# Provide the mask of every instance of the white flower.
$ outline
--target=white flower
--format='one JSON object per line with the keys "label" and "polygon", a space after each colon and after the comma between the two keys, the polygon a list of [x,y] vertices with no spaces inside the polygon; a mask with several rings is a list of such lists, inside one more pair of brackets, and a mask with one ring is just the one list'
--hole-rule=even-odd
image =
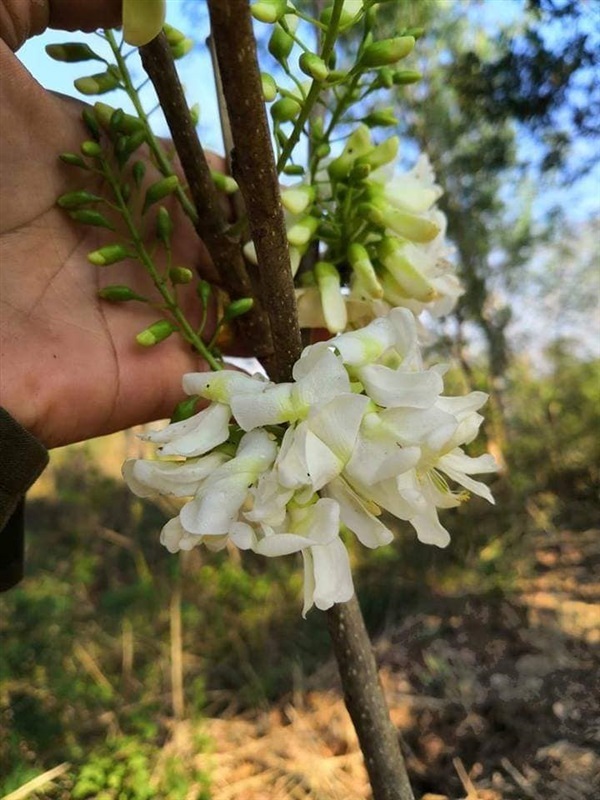
{"label": "white flower", "polygon": [[185,420],[169,424],[161,430],[139,435],[142,439],[160,445],[159,451],[163,455],[170,455],[190,457],[203,455],[227,440],[229,436],[229,422],[231,413],[228,405],[214,403],[206,409]]}
{"label": "white flower", "polygon": [[229,458],[226,454],[215,452],[200,458],[191,458],[184,461],[164,461],[145,459],[129,459],[123,464],[122,473],[124,478],[132,492],[140,497],[150,497],[160,493],[180,497],[193,496],[204,480]]}

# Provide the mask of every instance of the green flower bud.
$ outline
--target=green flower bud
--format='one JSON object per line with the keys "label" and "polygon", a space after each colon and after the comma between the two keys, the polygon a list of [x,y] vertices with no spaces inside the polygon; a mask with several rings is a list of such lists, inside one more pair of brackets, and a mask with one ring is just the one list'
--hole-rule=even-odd
{"label": "green flower bud", "polygon": [[99,202],[103,200],[102,197],[83,190],[77,190],[62,195],[58,198],[57,203],[61,208],[68,209],[75,209],[87,205]]}
{"label": "green flower bud", "polygon": [[414,37],[416,41],[421,38],[425,33],[425,27],[413,27],[407,29],[404,33],[404,35]]}
{"label": "green flower bud", "polygon": [[123,109],[119,108],[115,109],[111,115],[109,123],[109,127],[112,132],[121,131],[122,129],[121,127],[124,120],[125,115]]}
{"label": "green flower bud", "polygon": [[[132,134],[140,130],[145,130],[144,123],[137,117],[124,112],[115,119],[115,123],[118,119],[118,123],[114,129],[124,134]],[[94,105],[94,115],[99,124],[106,129],[110,129],[113,116],[117,111],[122,111],[122,109],[115,109],[109,105],[98,100]]]}
{"label": "green flower bud", "polygon": [[[362,0],[344,0],[342,11],[339,20],[339,31],[343,32],[352,27],[359,18],[358,15],[361,13],[363,6]],[[330,24],[333,8],[333,4],[329,4],[322,12],[320,16],[320,21],[326,25]]]}
{"label": "green flower bud", "polygon": [[419,270],[417,265],[406,255],[405,246],[397,239],[393,237],[385,237],[378,246],[378,256],[395,281],[400,294],[404,295],[422,302],[428,302],[435,298],[435,289],[424,274]]}
{"label": "green flower bud", "polygon": [[188,284],[193,280],[194,274],[189,268],[181,267],[173,267],[169,269],[169,278],[172,284],[179,284],[183,285]]}
{"label": "green flower bud", "polygon": [[315,191],[314,186],[304,185],[295,186],[288,188],[282,190],[281,195],[282,204],[286,210],[293,214],[300,214],[306,211],[313,202],[315,198]]}
{"label": "green flower bud", "polygon": [[[293,38],[283,28],[281,24],[277,24],[269,40],[268,47],[270,53],[279,62],[285,63],[293,48],[294,44]],[[284,18],[289,30],[294,33],[298,24],[298,18],[294,15],[285,15]]]}
{"label": "green flower bud", "polygon": [[194,126],[198,125],[200,117],[200,106],[198,101],[191,106],[189,110],[191,119]]}
{"label": "green flower bud", "polygon": [[124,184],[121,184],[120,188],[122,197],[125,203],[128,203],[131,197],[131,186],[128,182]]}
{"label": "green flower bud", "polygon": [[322,81],[326,80],[329,74],[329,69],[323,60],[317,54],[304,52],[301,55],[299,59],[299,66],[302,71],[303,72],[317,81]]}
{"label": "green flower bud", "polygon": [[72,166],[76,166],[84,169],[88,169],[88,168],[83,159],[79,155],[72,153],[63,153],[59,155],[59,159],[64,163]]}
{"label": "green flower bud", "polygon": [[372,170],[369,164],[365,163],[355,163],[352,167],[348,176],[349,184],[356,185],[368,178]]}
{"label": "green flower bud", "polygon": [[186,55],[193,49],[194,45],[194,40],[190,38],[186,38],[175,45],[170,47],[171,53],[174,59],[178,60],[182,58]]}
{"label": "green flower bud", "polygon": [[246,297],[235,300],[229,304],[224,313],[224,319],[229,321],[246,313],[251,310],[254,304],[253,298]]}
{"label": "green flower bud", "polygon": [[178,44],[186,38],[185,34],[179,30],[167,23],[164,23],[163,28],[168,44],[172,47]]}
{"label": "green flower bud", "polygon": [[85,95],[93,95],[102,94],[111,91],[119,86],[120,82],[118,77],[114,71],[107,70],[106,72],[80,78],[74,81],[75,88],[81,93]]}
{"label": "green flower bud", "polygon": [[272,102],[277,95],[277,85],[273,77],[269,74],[265,72],[261,72],[261,80],[262,92],[265,102]]}
{"label": "green flower bud", "polygon": [[302,106],[295,100],[288,97],[284,97],[277,101],[271,106],[270,111],[273,120],[280,123],[294,120],[300,112]]}
{"label": "green flower bud", "polygon": [[94,140],[98,141],[100,138],[100,130],[97,122],[95,117],[90,108],[86,107],[82,110],[82,119],[89,132]]}
{"label": "green flower bud", "polygon": [[398,121],[393,107],[387,107],[387,108],[375,110],[363,118],[363,122],[369,127],[383,127],[396,126]]}
{"label": "green flower bud", "polygon": [[120,135],[115,143],[115,151],[120,168],[124,165],[131,156],[141,145],[145,143],[147,138],[145,129],[141,129],[128,136]]}
{"label": "green flower bud", "polygon": [[104,215],[97,211],[92,209],[81,209],[70,212],[70,217],[79,223],[91,225],[97,227],[102,227],[111,230],[115,230],[114,226]]}
{"label": "green flower bud", "polygon": [[170,247],[171,238],[174,226],[170,215],[167,209],[163,206],[161,206],[158,211],[156,223],[157,235],[158,239],[168,248]]}
{"label": "green flower bud", "polygon": [[123,0],[122,6],[123,38],[128,44],[139,47],[148,43],[160,33],[165,21],[166,0]]}
{"label": "green flower bud", "polygon": [[102,156],[102,148],[98,143],[94,141],[89,140],[83,142],[81,146],[81,151],[84,155],[96,158]]}
{"label": "green flower bud", "polygon": [[367,46],[364,50],[359,63],[361,67],[369,69],[393,64],[405,57],[413,50],[415,43],[414,37],[410,36],[404,36],[379,41]]}
{"label": "green flower bud", "polygon": [[228,195],[233,194],[239,190],[239,187],[236,181],[232,177],[219,172],[215,170],[211,170],[211,177],[217,189]]}
{"label": "green flower bud", "polygon": [[327,329],[332,333],[338,333],[344,330],[347,324],[347,311],[345,301],[341,291],[341,281],[339,273],[335,266],[328,262],[320,261],[315,264],[314,273],[321,297],[321,302]]}
{"label": "green flower bud", "polygon": [[368,164],[370,168],[374,170],[396,159],[399,147],[399,137],[393,136],[378,145],[366,154],[359,157],[356,161],[357,165]]}
{"label": "green flower bud", "polygon": [[72,63],[94,60],[103,61],[103,59],[90,48],[87,44],[76,42],[66,42],[68,43],[46,45],[45,50],[48,56],[57,61]]}
{"label": "green flower bud", "polygon": [[91,263],[96,266],[107,266],[118,262],[130,257],[130,253],[128,252],[127,248],[120,244],[113,244],[111,245],[107,245],[95,251],[90,252],[87,257],[90,262]]}
{"label": "green flower bud", "polygon": [[[427,243],[436,238],[440,231],[439,226],[427,218],[402,211],[388,204],[382,199],[374,199],[369,203],[361,204],[362,210],[374,224],[393,230],[399,236],[417,243]],[[361,207],[358,212],[361,213]]]}
{"label": "green flower bud", "polygon": [[140,161],[137,161],[133,164],[132,171],[133,178],[137,188],[139,188],[143,180],[146,170],[146,166],[144,162]]}
{"label": "green flower bud", "polygon": [[143,213],[154,203],[174,193],[179,186],[179,178],[175,175],[171,175],[160,180],[150,186],[146,193],[142,213]]}
{"label": "green flower bud", "polygon": [[287,232],[287,238],[290,245],[298,247],[301,247],[309,242],[315,233],[319,225],[319,220],[315,217],[311,216],[307,216],[292,226]]}
{"label": "green flower bud", "polygon": [[334,180],[342,180],[348,175],[357,157],[367,153],[373,148],[370,131],[366,125],[360,125],[349,137],[341,155],[330,163],[328,167],[329,176]]}
{"label": "green flower bud", "polygon": [[302,165],[288,164],[283,169],[284,174],[292,176],[301,176],[305,174],[305,169]]}
{"label": "green flower bud", "polygon": [[110,285],[99,290],[97,294],[102,299],[114,302],[122,302],[134,300],[147,302],[146,298],[138,294],[128,287],[124,285]]}
{"label": "green flower bud", "polygon": [[203,279],[200,279],[196,287],[196,291],[197,295],[201,301],[204,308],[206,307],[209,299],[212,292],[212,288],[209,282]]}
{"label": "green flower bud", "polygon": [[198,395],[193,395],[186,398],[179,403],[175,408],[170,421],[172,423],[182,421],[191,417],[196,413],[196,407],[198,403],[199,397]]}
{"label": "green flower bud", "polygon": [[177,328],[173,323],[165,319],[161,319],[151,325],[139,333],[136,337],[137,343],[145,347],[151,347],[168,338]]}
{"label": "green flower bud", "polygon": [[264,23],[272,24],[278,21],[285,13],[287,5],[287,0],[259,0],[259,2],[253,3],[250,7],[251,15],[257,20]]}
{"label": "green flower bud", "polygon": [[392,69],[388,67],[381,67],[378,71],[375,79],[372,84],[373,88],[383,88],[388,89],[392,88],[394,84],[394,80],[393,78],[394,74]]}
{"label": "green flower bud", "polygon": [[331,149],[330,145],[324,142],[320,144],[315,150],[315,154],[317,158],[322,159],[327,157],[330,155]]}
{"label": "green flower bud", "polygon": [[415,83],[422,79],[422,74],[415,70],[398,70],[393,73],[393,81],[394,85],[407,85]]}
{"label": "green flower bud", "polygon": [[365,247],[357,243],[352,243],[348,249],[348,260],[360,285],[364,288],[365,292],[372,297],[379,298],[383,297],[383,289]]}

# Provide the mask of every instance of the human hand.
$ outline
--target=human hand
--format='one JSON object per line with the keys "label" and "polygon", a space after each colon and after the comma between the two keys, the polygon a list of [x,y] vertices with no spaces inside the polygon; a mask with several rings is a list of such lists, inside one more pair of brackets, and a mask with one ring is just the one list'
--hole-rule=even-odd
{"label": "human hand", "polygon": [[[89,0],[84,5],[76,0],[48,0],[40,5],[21,0],[0,0],[0,119],[2,134],[0,153],[0,363],[2,379],[0,403],[47,447],[59,446],[168,416],[183,395],[180,378],[184,372],[203,370],[207,365],[176,335],[154,348],[144,349],[135,342],[135,335],[158,318],[156,311],[141,303],[110,304],[97,298],[97,289],[109,284],[126,284],[143,296],[156,296],[150,280],[139,264],[125,261],[102,270],[90,266],[86,254],[115,239],[110,232],[73,223],[55,202],[65,192],[81,188],[82,172],[58,162],[60,152],[78,152],[81,142],[89,137],[81,121],[81,103],[46,91],[30,75],[11,52],[29,35],[40,32],[49,24],[55,27],[91,29],[119,23],[120,0]],[[210,260],[188,220],[174,201],[168,206],[175,222],[174,263],[196,268],[210,279]],[[193,288],[181,287],[180,302],[192,317],[197,304]],[[98,179],[92,178],[86,189],[102,194]],[[148,162],[149,181],[160,177]]]}

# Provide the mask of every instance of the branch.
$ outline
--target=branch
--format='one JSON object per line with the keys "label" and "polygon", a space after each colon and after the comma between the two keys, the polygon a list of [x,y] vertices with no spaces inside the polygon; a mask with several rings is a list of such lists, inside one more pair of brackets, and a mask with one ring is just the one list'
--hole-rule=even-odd
{"label": "branch", "polygon": [[277,381],[291,380],[291,369],[301,352],[301,343],[285,225],[269,129],[262,92],[252,21],[247,0],[208,0],[211,25],[223,88],[230,120],[234,147],[232,158],[234,176],[238,182],[245,201],[250,229],[260,265],[260,291],[270,322],[272,337],[276,347],[274,368],[271,377]]}
{"label": "branch", "polygon": [[335,605],[325,612],[344,691],[344,698],[359,739],[375,800],[414,800],[400,748],[397,733],[390,720],[373,652],[357,599],[355,594],[349,602]]}
{"label": "branch", "polygon": [[172,136],[197,212],[196,231],[206,246],[223,284],[232,300],[243,297],[254,297],[256,306],[247,314],[241,317],[238,324],[252,351],[258,358],[270,356],[273,352],[268,321],[247,272],[238,237],[230,235],[228,223],[221,206],[221,199],[210,174],[210,169],[190,115],[186,100],[165,35],[161,33],[158,37],[140,49],[142,63],[154,86]]}

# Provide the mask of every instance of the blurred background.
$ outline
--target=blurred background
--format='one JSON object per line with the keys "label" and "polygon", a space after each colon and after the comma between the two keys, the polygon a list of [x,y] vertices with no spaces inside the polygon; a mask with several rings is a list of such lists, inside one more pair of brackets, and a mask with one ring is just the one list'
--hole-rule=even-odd
{"label": "blurred background", "polygon": [[[583,0],[398,0],[381,5],[379,20],[382,37],[402,27],[426,27],[408,67],[422,71],[421,83],[394,89],[381,103],[399,107],[403,160],[410,167],[420,150],[428,153],[445,193],[441,200],[465,293],[451,317],[428,323],[437,336],[430,357],[451,363],[448,381],[454,394],[480,389],[490,393],[486,426],[472,453],[490,449],[503,467],[494,481],[495,508],[476,498],[443,519],[454,539],[445,552],[416,544],[411,528],[398,526],[395,544],[377,552],[353,551],[355,584],[374,641],[394,722],[401,732],[416,793],[485,800],[544,798],[590,800],[599,774],[600,712],[594,686],[600,659],[599,509],[600,459],[600,263],[599,74],[600,4]],[[28,577],[0,600],[0,796],[7,798],[99,798],[105,800],[268,798],[368,798],[369,792],[354,736],[340,699],[324,621],[316,610],[300,619],[302,571],[294,558],[264,561],[236,552],[169,555],[158,543],[158,531],[173,512],[166,501],[144,503],[130,494],[120,479],[120,463],[143,452],[133,430],[56,451],[28,501]],[[200,137],[210,149],[221,149],[214,98],[209,91],[205,4],[168,0],[168,21],[196,38],[196,48],[180,65],[191,103],[200,102]],[[25,45],[18,55],[44,86],[69,94],[82,65],[55,64],[44,55],[44,44],[84,38],[50,31]]]}

